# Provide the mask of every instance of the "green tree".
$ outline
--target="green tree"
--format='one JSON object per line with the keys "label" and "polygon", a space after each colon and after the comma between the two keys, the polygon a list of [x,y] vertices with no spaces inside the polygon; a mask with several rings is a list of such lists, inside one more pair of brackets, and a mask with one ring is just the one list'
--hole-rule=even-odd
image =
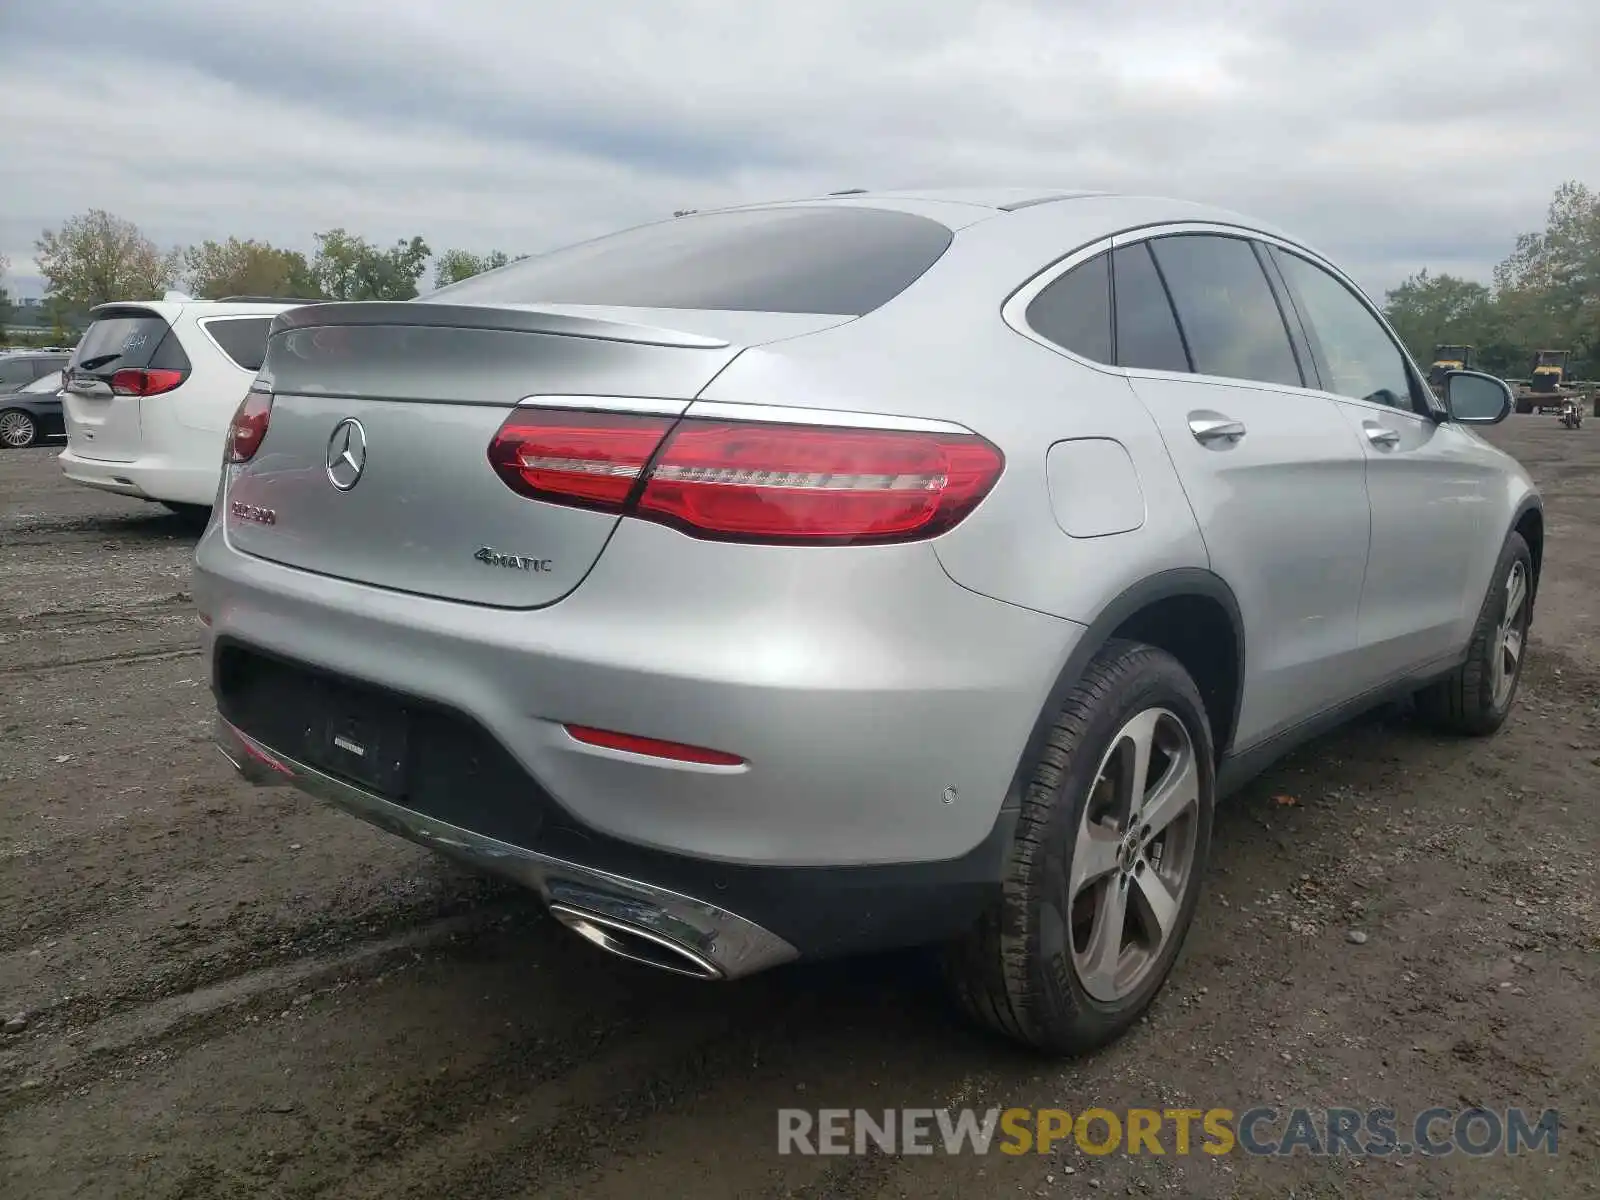
{"label": "green tree", "polygon": [[38,264],[47,284],[47,293],[80,310],[111,301],[159,298],[176,280],[182,259],[179,251],[163,252],[134,224],[97,208],[64,221],[59,230],[44,230],[35,245]]}
{"label": "green tree", "polygon": [[407,300],[417,296],[417,282],[424,272],[431,250],[422,238],[401,239],[391,248],[383,250],[341,228],[315,234],[318,248],[311,266],[311,276],[321,295],[334,300]]}
{"label": "green tree", "polygon": [[1600,373],[1600,195],[1579,182],[1569,181],[1557,188],[1548,209],[1544,231],[1520,234],[1510,255],[1495,268],[1496,301],[1510,337],[1529,351],[1545,347],[1570,349],[1581,373]]}
{"label": "green tree", "polygon": [[1484,285],[1447,274],[1433,275],[1425,268],[1386,294],[1385,314],[1414,357],[1424,365],[1433,362],[1434,347],[1440,344],[1469,344],[1480,347],[1487,339],[1495,319],[1491,292]]}
{"label": "green tree", "polygon": [[458,249],[450,249],[441,254],[435,266],[434,287],[440,288],[529,257],[525,254],[513,257],[501,250],[495,250],[481,256],[469,251]]}
{"label": "green tree", "polygon": [[197,296],[215,298],[230,295],[253,295],[310,299],[319,298],[311,267],[303,252],[275,248],[267,243],[230,237],[224,242],[208,241],[188,248],[184,255],[186,281],[190,291]]}

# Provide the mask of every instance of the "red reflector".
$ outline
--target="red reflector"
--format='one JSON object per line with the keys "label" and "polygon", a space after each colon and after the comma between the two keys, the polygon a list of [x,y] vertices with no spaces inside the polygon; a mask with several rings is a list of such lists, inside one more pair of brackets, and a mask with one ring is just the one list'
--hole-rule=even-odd
{"label": "red reflector", "polygon": [[259,448],[267,433],[273,400],[273,393],[251,389],[238,407],[230,423],[226,444],[225,461],[231,464],[241,464],[251,460]]}
{"label": "red reflector", "polygon": [[738,541],[840,544],[899,541],[936,536],[963,520],[991,489],[1005,464],[1001,451],[977,435],[693,420],[681,421],[655,465],[637,507],[638,515],[670,524],[696,536]]}
{"label": "red reflector", "polygon": [[271,755],[253,745],[248,741],[241,738],[239,744],[241,749],[246,756],[263,765],[277,772],[287,775],[292,775],[292,771],[284,764]]}
{"label": "red reflector", "polygon": [[188,376],[188,371],[172,369],[140,369],[128,368],[114,372],[111,379],[111,386],[114,393],[119,395],[154,396],[173,390],[182,384]]}
{"label": "red reflector", "polygon": [[654,757],[700,764],[732,766],[742,765],[744,760],[738,756],[715,750],[651,738],[569,724],[563,727],[571,737],[578,741],[589,745]]}
{"label": "red reflector", "polygon": [[614,512],[620,511],[639,481],[640,475],[673,421],[667,417],[527,408],[511,413],[489,447],[489,462],[509,488],[531,498]]}

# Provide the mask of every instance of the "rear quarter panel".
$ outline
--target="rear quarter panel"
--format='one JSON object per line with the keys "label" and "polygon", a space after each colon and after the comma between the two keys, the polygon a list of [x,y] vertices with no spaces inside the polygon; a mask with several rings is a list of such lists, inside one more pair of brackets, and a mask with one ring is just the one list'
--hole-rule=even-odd
{"label": "rear quarter panel", "polygon": [[[702,400],[790,405],[931,418],[959,423],[991,440],[1006,454],[1005,474],[968,520],[934,542],[941,564],[958,584],[997,599],[1086,624],[1127,587],[1168,569],[1208,566],[1203,541],[1155,423],[1121,375],[1096,368],[1024,337],[1005,324],[1000,309],[1010,294],[1055,258],[1101,236],[1102,213],[1048,235],[1011,236],[1002,224],[1029,217],[1029,209],[962,230],[944,258],[907,292],[880,310],[832,330],[744,352],[704,390]],[[1051,448],[1075,439],[1103,439],[1103,467],[1126,489],[1130,461],[1143,504],[1142,520],[1129,529],[1130,499],[1115,520],[1102,514],[1078,527],[1051,508]],[[1098,461],[1094,450],[1077,447],[1064,459],[1082,466]],[[1057,496],[1063,491],[1058,452]],[[1066,528],[1095,535],[1075,537]]]}

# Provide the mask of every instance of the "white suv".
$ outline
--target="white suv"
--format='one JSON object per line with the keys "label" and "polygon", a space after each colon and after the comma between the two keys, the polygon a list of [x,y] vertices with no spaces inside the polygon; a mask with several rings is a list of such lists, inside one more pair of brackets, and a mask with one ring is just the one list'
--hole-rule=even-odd
{"label": "white suv", "polygon": [[120,302],[98,306],[64,374],[63,399],[68,445],[58,459],[67,478],[87,486],[158,502],[178,512],[199,515],[211,509],[218,487],[226,433],[232,416],[261,365],[272,317],[307,301],[235,297],[211,301],[170,293],[161,301]]}

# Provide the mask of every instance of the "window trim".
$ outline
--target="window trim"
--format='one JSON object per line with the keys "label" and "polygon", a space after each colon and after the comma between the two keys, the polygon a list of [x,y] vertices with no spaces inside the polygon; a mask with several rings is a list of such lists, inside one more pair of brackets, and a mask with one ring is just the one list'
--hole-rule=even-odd
{"label": "window trim", "polygon": [[273,314],[247,313],[235,313],[201,317],[194,322],[229,366],[251,376],[257,374],[258,370],[241,366],[222,345],[210,329],[212,324],[244,320],[266,320],[270,331]]}
{"label": "window trim", "polygon": [[[1174,372],[1097,363],[1058,345],[1029,327],[1025,317],[1028,303],[1061,275],[1100,252],[1175,233],[1212,234],[1242,238],[1294,253],[1327,271],[1348,288],[1375,317],[1400,352],[1414,379],[1421,378],[1415,363],[1385,318],[1352,280],[1335,265],[1303,244],[1249,225],[1210,221],[1168,221],[1128,227],[1082,245],[1047,265],[1025,281],[1002,303],[1001,317],[1013,331],[1090,369],[1134,379],[1140,378],[1220,382],[1235,386],[1278,391],[1301,392],[1362,404],[1391,413],[1406,411],[1337,395],[1318,386],[1279,384],[1192,372]],[[1430,414],[1412,413],[1422,419],[1449,419],[1427,387],[1422,391]],[[1271,273],[1265,272],[1270,288],[1274,282]]]}

